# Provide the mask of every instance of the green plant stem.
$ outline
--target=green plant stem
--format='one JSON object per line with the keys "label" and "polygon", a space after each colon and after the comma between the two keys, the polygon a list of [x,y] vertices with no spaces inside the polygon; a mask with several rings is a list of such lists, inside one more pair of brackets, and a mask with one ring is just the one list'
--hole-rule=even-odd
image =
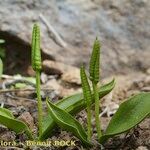
{"label": "green plant stem", "polygon": [[1,57],[0,60],[0,80],[1,78],[1,77],[3,73],[3,63]]}
{"label": "green plant stem", "polygon": [[36,90],[37,94],[38,106],[38,123],[39,133],[39,137],[42,133],[42,104],[40,92],[40,71],[36,71]]}
{"label": "green plant stem", "polygon": [[97,84],[93,82],[92,82],[94,94],[95,104],[95,116],[96,126],[98,138],[99,142],[100,140],[100,139],[102,135],[101,129],[101,125],[99,117],[99,98]]}
{"label": "green plant stem", "polygon": [[34,140],[34,138],[31,132],[32,131],[26,130],[25,133],[26,133],[30,140]]}
{"label": "green plant stem", "polygon": [[91,119],[92,115],[91,112],[91,108],[90,104],[87,104],[87,127],[88,133],[87,131],[88,137],[89,142],[91,140],[92,132],[92,128]]}

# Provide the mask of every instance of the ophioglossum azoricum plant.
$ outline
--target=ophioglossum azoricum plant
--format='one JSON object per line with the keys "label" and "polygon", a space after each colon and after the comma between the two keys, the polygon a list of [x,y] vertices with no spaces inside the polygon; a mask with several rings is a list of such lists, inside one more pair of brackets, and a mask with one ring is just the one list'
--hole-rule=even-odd
{"label": "ophioglossum azoricum plant", "polygon": [[91,121],[92,115],[91,110],[92,100],[91,102],[92,96],[92,95],[90,87],[87,76],[85,70],[84,66],[81,66],[80,70],[80,74],[82,85],[83,93],[85,102],[87,106],[87,126],[88,134],[87,132],[88,136],[88,139],[91,140],[92,132],[92,126]]}
{"label": "ophioglossum azoricum plant", "polygon": [[100,79],[99,75],[100,75],[99,71],[100,65],[100,43],[98,39],[96,37],[95,43],[94,41],[93,49],[90,61],[89,74],[90,72],[90,79],[92,82],[93,89],[95,102],[95,119],[97,132],[98,138],[99,141],[102,135],[101,128],[101,126],[99,116],[100,112],[99,114],[99,109],[100,105],[99,101],[98,88],[97,84],[99,81],[99,77]]}
{"label": "ophioglossum azoricum plant", "polygon": [[40,75],[42,66],[41,63],[41,57],[40,42],[40,29],[38,25],[36,24],[34,24],[32,35],[32,50],[31,55],[32,53],[31,59],[32,67],[36,73],[36,90],[37,94],[38,106],[38,123],[39,133],[39,137],[42,133],[42,104],[40,92],[41,91],[40,86]]}

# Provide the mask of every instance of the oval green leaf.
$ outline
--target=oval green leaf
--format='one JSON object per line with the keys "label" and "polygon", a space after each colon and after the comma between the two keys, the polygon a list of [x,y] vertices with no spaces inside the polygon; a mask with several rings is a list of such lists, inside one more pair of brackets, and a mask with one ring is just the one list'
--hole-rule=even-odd
{"label": "oval green leaf", "polygon": [[12,130],[18,134],[18,133],[22,133],[25,132],[27,136],[31,139],[33,139],[32,133],[31,132],[29,128],[26,124],[19,120],[15,119],[13,115],[9,110],[4,108],[0,108],[0,124],[1,124]]}
{"label": "oval green leaf", "polygon": [[121,104],[119,108],[115,114],[112,118],[108,126],[104,135],[102,136],[101,141],[102,143],[106,141],[109,138],[114,136],[118,134],[120,134],[129,130],[138,124],[146,117],[150,114],[150,93],[140,93],[130,98],[126,101]]}
{"label": "oval green leaf", "polygon": [[59,108],[55,105],[51,103],[51,102],[47,100],[47,102],[48,110],[49,110],[51,115],[53,119],[56,123],[59,126],[64,130],[68,131],[72,133],[82,141],[82,143],[86,145],[87,146],[92,146],[92,144],[88,140],[87,135],[84,129],[80,123],[67,112],[66,111]]}
{"label": "oval green leaf", "polygon": [[[58,107],[70,113],[71,114],[75,115],[76,114],[82,110],[86,108],[86,103],[83,98],[83,94],[82,93],[78,93],[78,94],[73,95],[63,99],[56,103],[57,107]],[[44,140],[53,135],[53,130],[55,127],[55,123],[53,119],[50,115],[48,111],[48,113],[46,117],[44,117],[43,124],[43,132],[41,136],[39,138],[40,140]],[[99,97],[101,98],[108,94],[110,92],[111,92],[115,85],[115,80],[113,79],[112,81],[107,84],[104,85],[100,87],[99,92]],[[94,103],[94,99],[92,99],[92,104]]]}

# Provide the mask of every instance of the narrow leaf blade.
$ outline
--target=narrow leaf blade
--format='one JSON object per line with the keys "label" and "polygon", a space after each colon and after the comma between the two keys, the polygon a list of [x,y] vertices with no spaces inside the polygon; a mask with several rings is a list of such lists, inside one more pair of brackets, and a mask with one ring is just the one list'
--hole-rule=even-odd
{"label": "narrow leaf blade", "polygon": [[92,146],[90,145],[92,144],[88,141],[86,133],[84,130],[84,129],[81,124],[68,113],[65,111],[59,108],[55,105],[53,104],[49,101],[47,101],[47,105],[50,112],[50,114],[58,126],[59,126],[63,129],[67,131],[71,132],[77,137],[86,145]]}
{"label": "narrow leaf blade", "polygon": [[84,97],[85,102],[87,106],[87,126],[88,138],[90,141],[92,134],[92,126],[91,121],[92,115],[91,111],[92,99],[92,94],[90,86],[88,80],[85,70],[86,69],[82,66],[80,70],[81,81],[82,85],[82,89]]}
{"label": "narrow leaf blade", "polygon": [[121,104],[119,108],[115,114],[112,118],[108,126],[104,135],[101,139],[101,143],[102,142],[106,141],[109,137],[112,137],[118,134],[125,132],[129,130],[135,126],[139,123],[147,116],[150,114],[150,93],[140,93],[128,99],[128,100]]}
{"label": "narrow leaf blade", "polygon": [[[82,110],[86,108],[86,104],[83,98],[83,94],[81,93],[79,93],[74,95],[63,99],[56,103],[57,107],[58,107],[70,113],[71,114],[75,115],[76,114]],[[49,137],[52,136],[53,130],[55,127],[55,123],[53,119],[50,115],[48,111],[48,114],[45,118],[44,116],[43,125],[43,132],[41,136],[40,135],[40,140],[44,140]],[[112,81],[107,84],[104,85],[100,87],[99,92],[99,97],[101,98],[108,94],[110,92],[111,92],[115,85],[115,80],[113,79]],[[94,99],[92,99],[92,104],[94,103]]]}

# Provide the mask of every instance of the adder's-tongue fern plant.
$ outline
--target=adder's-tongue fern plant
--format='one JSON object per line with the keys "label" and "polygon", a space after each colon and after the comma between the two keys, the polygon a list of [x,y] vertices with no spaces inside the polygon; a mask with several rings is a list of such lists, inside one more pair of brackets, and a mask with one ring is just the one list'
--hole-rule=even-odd
{"label": "adder's-tongue fern plant", "polygon": [[84,66],[81,66],[80,73],[82,85],[83,92],[84,98],[87,108],[87,126],[88,134],[87,132],[88,136],[88,140],[91,140],[92,133],[92,129],[91,118],[92,117],[91,110],[92,100],[91,102],[92,98],[92,95],[90,87],[87,76],[85,72],[85,70]]}
{"label": "adder's-tongue fern plant", "polygon": [[41,58],[40,43],[40,29],[38,25],[36,23],[33,28],[32,39],[32,49],[31,56],[32,54],[31,59],[32,67],[36,73],[36,90],[37,94],[38,106],[38,123],[39,133],[39,137],[42,133],[42,104],[40,92],[40,74],[42,66],[41,63]]}
{"label": "adder's-tongue fern plant", "polygon": [[102,135],[100,124],[99,113],[99,109],[100,105],[99,100],[98,89],[97,84],[99,81],[99,71],[100,63],[99,65],[100,61],[100,44],[97,38],[96,39],[94,43],[93,48],[93,49],[91,57],[89,71],[90,75],[90,79],[92,82],[93,89],[95,102],[95,116],[96,126],[98,137],[98,139],[99,141]]}

